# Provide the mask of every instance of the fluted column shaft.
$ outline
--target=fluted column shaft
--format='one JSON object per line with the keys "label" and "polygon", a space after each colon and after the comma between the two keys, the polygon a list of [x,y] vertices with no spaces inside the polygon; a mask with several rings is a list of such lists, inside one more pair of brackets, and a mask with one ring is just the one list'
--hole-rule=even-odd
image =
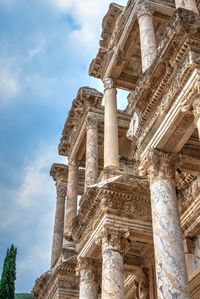
{"label": "fluted column shaft", "polygon": [[118,121],[117,100],[117,91],[114,83],[112,79],[109,78],[104,80],[104,84],[105,92],[104,90],[105,100],[105,104],[104,125],[104,168],[108,166],[112,166],[119,167],[119,151],[118,130]]}
{"label": "fluted column shaft", "polygon": [[124,282],[124,266],[123,255],[128,248],[128,243],[127,239],[128,233],[121,230],[111,229],[108,228],[104,230],[102,238],[102,299],[125,299]]}
{"label": "fluted column shaft", "polygon": [[142,61],[142,71],[144,72],[149,68],[156,57],[157,53],[156,41],[153,23],[153,19],[152,10],[148,2],[145,1],[138,5],[137,10],[137,14],[139,26],[140,36],[141,55]]}
{"label": "fluted column shaft", "polygon": [[86,124],[86,128],[87,132],[86,131],[87,136],[86,149],[86,158],[85,177],[85,187],[87,190],[87,187],[92,185],[95,184],[98,177],[98,120],[96,115],[90,113],[87,118]]}
{"label": "fluted column shaft", "polygon": [[98,299],[98,266],[95,262],[94,260],[87,258],[80,258],[78,262],[78,270],[80,273],[80,293],[79,295],[80,299]]}
{"label": "fluted column shaft", "polygon": [[196,0],[175,0],[176,8],[186,8],[184,9],[190,10],[196,13],[199,13],[198,10],[196,2]]}
{"label": "fluted column shaft", "polygon": [[64,233],[65,239],[69,242],[65,242],[65,245],[70,246],[71,240],[72,242],[71,238],[73,219],[76,217],[77,213],[77,206],[78,186],[78,166],[75,161],[69,161],[68,168],[68,174],[67,193],[67,199],[65,209],[65,216]]}
{"label": "fluted column shaft", "polygon": [[53,267],[61,255],[62,251],[63,241],[64,221],[65,201],[67,189],[67,185],[65,183],[61,182],[57,182],[56,185],[57,193],[56,208],[54,225],[53,240],[52,248],[51,261],[51,267]]}
{"label": "fluted column shaft", "polygon": [[183,242],[177,203],[174,176],[174,162],[168,154],[155,150],[148,156],[148,159],[143,163],[143,167],[146,163],[146,168],[150,181],[151,198],[152,208],[152,219],[156,267],[157,283],[157,293],[158,299],[167,299],[172,298],[189,299],[189,294],[188,281],[184,255]]}

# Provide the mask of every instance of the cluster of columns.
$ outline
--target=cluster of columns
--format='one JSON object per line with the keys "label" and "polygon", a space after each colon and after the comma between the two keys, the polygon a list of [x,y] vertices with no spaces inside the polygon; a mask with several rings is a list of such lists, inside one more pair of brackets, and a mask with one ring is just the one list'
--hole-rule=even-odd
{"label": "cluster of columns", "polygon": [[102,251],[102,269],[101,273],[98,272],[100,267],[97,262],[91,259],[87,258],[79,258],[79,264],[78,269],[80,273],[80,299],[98,299],[99,277],[103,276],[102,277],[101,286],[101,298],[108,299],[125,299],[124,282],[124,255],[129,248],[128,235],[128,231],[112,228],[104,227],[101,235],[97,241],[98,244],[101,245]]}

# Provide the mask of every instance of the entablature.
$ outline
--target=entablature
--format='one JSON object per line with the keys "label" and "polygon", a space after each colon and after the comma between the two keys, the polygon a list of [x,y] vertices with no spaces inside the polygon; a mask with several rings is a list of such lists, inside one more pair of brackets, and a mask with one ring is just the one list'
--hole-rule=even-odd
{"label": "entablature", "polygon": [[[105,20],[102,25],[103,29],[101,37],[99,52],[96,57],[92,62],[90,66],[89,73],[93,77],[102,79],[111,77],[115,80],[117,87],[133,91],[135,88],[137,80],[141,77],[141,65],[140,42],[138,23],[137,20],[137,10],[141,0],[135,1],[130,0],[124,9],[120,8],[115,13],[115,18],[111,17],[112,13],[116,8],[114,4],[110,6],[107,14],[104,19]],[[152,6],[156,41],[159,44],[163,34],[165,26],[174,11],[174,1],[155,1],[146,1]],[[112,24],[112,31],[110,24]]]}
{"label": "entablature", "polygon": [[178,9],[170,21],[166,29],[166,33],[159,47],[158,55],[153,64],[141,78],[138,82],[135,90],[129,98],[129,104],[126,111],[131,114],[136,110],[139,119],[135,133],[137,140],[137,157],[144,158],[150,148],[156,148],[171,152],[179,152],[194,130],[194,118],[191,113],[183,113],[182,108],[184,101],[191,102],[194,96],[198,91],[197,85],[199,84],[200,64],[200,38],[198,33],[200,28],[200,16],[184,9]]}

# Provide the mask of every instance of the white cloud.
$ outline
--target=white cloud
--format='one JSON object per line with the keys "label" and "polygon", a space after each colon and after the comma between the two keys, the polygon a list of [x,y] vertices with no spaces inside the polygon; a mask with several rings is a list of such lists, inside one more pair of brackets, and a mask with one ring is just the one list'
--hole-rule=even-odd
{"label": "white cloud", "polygon": [[[83,1],[77,0],[48,0],[59,10],[63,12],[71,15],[76,22],[80,25],[80,29],[76,29],[72,34],[72,38],[74,38],[78,44],[87,44],[90,42],[97,42],[99,38],[99,33],[101,29],[101,22],[103,17],[107,11],[110,4],[110,0],[81,0]],[[126,4],[127,0],[119,0],[118,3],[124,5]],[[89,46],[91,47],[91,43]]]}
{"label": "white cloud", "polygon": [[31,59],[40,54],[44,52],[46,44],[46,41],[42,35],[38,35],[36,38],[36,40],[33,47],[29,50],[29,58]]}
{"label": "white cloud", "polygon": [[19,81],[18,74],[8,67],[5,67],[0,70],[0,93],[1,99],[5,97],[6,98],[13,97],[19,94],[21,89]]}

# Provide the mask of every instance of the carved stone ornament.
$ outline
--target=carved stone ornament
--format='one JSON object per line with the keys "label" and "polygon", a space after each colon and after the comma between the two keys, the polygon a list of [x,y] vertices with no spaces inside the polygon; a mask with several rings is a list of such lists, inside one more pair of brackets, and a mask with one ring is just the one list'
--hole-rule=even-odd
{"label": "carved stone ornament", "polygon": [[137,291],[138,297],[140,299],[149,299],[149,284],[147,271],[149,270],[142,268],[141,268],[136,272],[135,279],[136,285],[138,289]]}
{"label": "carved stone ornament", "polygon": [[98,126],[98,121],[97,117],[93,114],[89,114],[87,117],[86,124],[86,128],[87,130],[92,129],[96,129]]}
{"label": "carved stone ornament", "polygon": [[142,1],[141,3],[140,1],[137,7],[137,16],[138,18],[142,16],[142,15],[146,15],[148,14],[152,15],[153,14],[153,10],[152,7],[148,1]]}
{"label": "carved stone ornament", "polygon": [[60,184],[62,183],[56,185],[57,191],[57,197],[62,198],[64,198],[65,199],[67,191],[67,185],[65,184]]}
{"label": "carved stone ornament", "polygon": [[127,132],[127,138],[132,141],[135,141],[136,137],[136,135],[135,135],[137,131],[139,124],[139,117],[137,112],[135,111],[132,117],[129,128]]}
{"label": "carved stone ornament", "polygon": [[113,79],[111,78],[107,78],[103,80],[104,88],[105,90],[109,89],[116,88],[116,85]]}
{"label": "carved stone ornament", "polygon": [[80,275],[80,281],[89,283],[94,281],[94,282],[98,283],[99,279],[99,270],[98,272],[99,267],[98,263],[94,260],[93,259],[84,257],[85,258],[80,257],[78,260],[78,265],[76,269],[76,274],[79,275]]}
{"label": "carved stone ornament", "polygon": [[97,239],[96,242],[99,246],[102,243],[103,250],[107,250],[108,249],[120,252],[121,254],[125,254],[128,251],[130,242],[129,243],[128,236],[129,238],[129,233],[128,229],[126,230],[118,228],[114,228],[104,227],[104,228],[101,234],[100,238]]}
{"label": "carved stone ornament", "polygon": [[150,182],[157,180],[167,179],[170,180],[175,178],[175,165],[176,157],[167,153],[160,151],[156,149],[152,149],[154,150],[151,150],[147,158],[140,164],[139,169],[140,175],[146,176],[149,178]]}

